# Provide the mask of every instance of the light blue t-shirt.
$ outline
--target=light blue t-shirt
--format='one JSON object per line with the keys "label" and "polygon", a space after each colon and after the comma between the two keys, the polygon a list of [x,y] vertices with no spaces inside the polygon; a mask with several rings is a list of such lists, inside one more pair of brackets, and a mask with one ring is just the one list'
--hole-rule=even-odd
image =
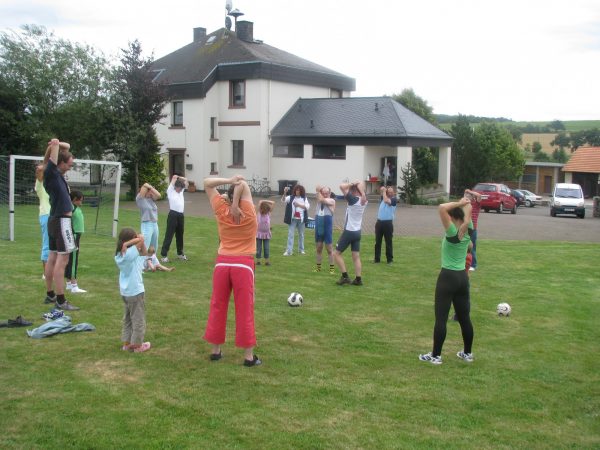
{"label": "light blue t-shirt", "polygon": [[122,296],[130,297],[135,296],[145,291],[144,287],[142,274],[144,265],[145,257],[140,255],[136,246],[132,246],[127,249],[125,255],[118,253],[115,257],[115,261],[120,270],[119,282],[120,288],[120,292]]}
{"label": "light blue t-shirt", "polygon": [[396,209],[397,203],[397,198],[390,198],[390,204],[387,204],[382,198],[379,208],[378,212],[377,219],[383,221],[393,221]]}

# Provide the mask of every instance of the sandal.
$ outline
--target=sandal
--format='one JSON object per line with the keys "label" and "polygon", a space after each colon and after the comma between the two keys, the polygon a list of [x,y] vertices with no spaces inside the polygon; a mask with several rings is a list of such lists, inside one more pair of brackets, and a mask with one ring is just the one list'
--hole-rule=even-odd
{"label": "sandal", "polygon": [[28,321],[27,321],[21,316],[17,316],[14,320],[10,319],[8,320],[7,325],[9,327],[19,327],[28,326],[32,325],[32,322]]}
{"label": "sandal", "polygon": [[246,360],[245,358],[243,365],[247,367],[251,367],[259,365],[263,364],[262,363],[262,361],[256,356],[258,355],[254,355],[252,360]]}

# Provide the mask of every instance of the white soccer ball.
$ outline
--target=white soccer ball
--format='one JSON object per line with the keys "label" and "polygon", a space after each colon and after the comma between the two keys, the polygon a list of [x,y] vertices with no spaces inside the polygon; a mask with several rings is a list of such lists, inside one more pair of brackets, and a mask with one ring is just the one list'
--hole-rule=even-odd
{"label": "white soccer ball", "polygon": [[292,292],[288,298],[287,301],[290,307],[297,307],[302,306],[303,302],[303,298],[301,294],[297,292]]}
{"label": "white soccer ball", "polygon": [[497,312],[499,316],[501,316],[506,317],[510,315],[511,311],[511,306],[507,303],[501,303],[497,305]]}

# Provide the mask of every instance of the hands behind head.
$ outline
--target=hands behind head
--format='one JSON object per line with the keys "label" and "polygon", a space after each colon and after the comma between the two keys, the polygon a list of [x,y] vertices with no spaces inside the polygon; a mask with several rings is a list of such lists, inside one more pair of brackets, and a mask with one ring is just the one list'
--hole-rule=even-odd
{"label": "hands behind head", "polygon": [[245,178],[241,175],[234,175],[231,179],[231,184],[236,185],[238,185],[240,182],[245,180]]}

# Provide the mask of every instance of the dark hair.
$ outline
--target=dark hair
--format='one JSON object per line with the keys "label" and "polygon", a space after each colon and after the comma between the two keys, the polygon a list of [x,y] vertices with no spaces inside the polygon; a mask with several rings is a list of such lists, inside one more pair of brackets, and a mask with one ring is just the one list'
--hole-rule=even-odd
{"label": "dark hair", "polygon": [[175,182],[174,185],[175,188],[181,188],[181,189],[185,188],[185,183],[178,178]]}
{"label": "dark hair", "polygon": [[84,197],[82,192],[77,190],[74,190],[70,192],[70,195],[71,201],[83,199],[83,197]]}
{"label": "dark hair", "polygon": [[464,221],[464,210],[461,208],[463,207],[456,207],[449,211],[450,218],[451,217],[458,220]]}
{"label": "dark hair", "polygon": [[58,165],[63,162],[65,163],[69,161],[69,159],[73,157],[72,153],[70,151],[66,150],[61,150],[58,152],[57,161],[57,165]]}
{"label": "dark hair", "polygon": [[306,197],[306,192],[304,186],[300,185],[301,184],[297,184],[293,187],[292,192],[292,196],[295,196],[296,190],[299,189],[300,189],[300,196],[304,198]]}
{"label": "dark hair", "polygon": [[118,239],[116,248],[115,255],[119,254],[122,250],[123,244],[137,237],[137,233],[136,232],[133,228],[127,227],[125,228],[124,228],[120,231]]}
{"label": "dark hair", "polygon": [[233,195],[236,185],[232,184],[231,184],[228,189],[227,194],[228,199],[231,205],[233,202]]}

